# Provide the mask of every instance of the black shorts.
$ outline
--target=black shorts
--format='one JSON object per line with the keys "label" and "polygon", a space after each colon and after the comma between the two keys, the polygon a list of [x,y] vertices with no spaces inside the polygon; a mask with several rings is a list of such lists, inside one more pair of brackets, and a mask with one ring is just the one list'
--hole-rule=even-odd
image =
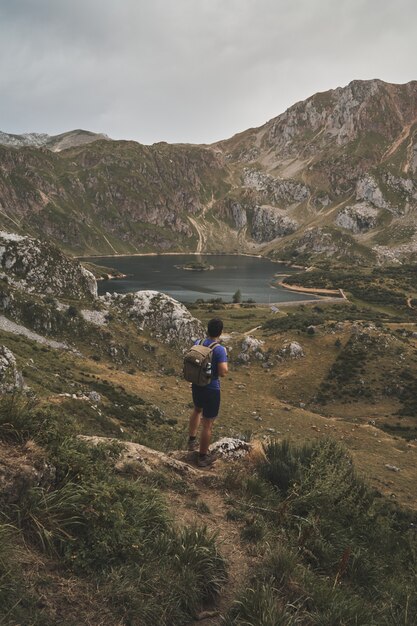
{"label": "black shorts", "polygon": [[205,387],[198,386],[193,384],[192,387],[192,394],[193,402],[195,407],[203,410],[203,418],[212,419],[218,416],[220,405],[220,389],[212,389]]}

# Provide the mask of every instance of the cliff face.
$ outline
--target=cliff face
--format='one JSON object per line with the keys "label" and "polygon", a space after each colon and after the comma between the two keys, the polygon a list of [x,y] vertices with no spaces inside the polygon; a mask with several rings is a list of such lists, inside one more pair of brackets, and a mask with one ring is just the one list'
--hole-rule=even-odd
{"label": "cliff face", "polygon": [[[349,259],[355,258],[382,262],[384,258],[413,261],[417,259],[417,156],[417,81],[403,85],[391,85],[378,80],[354,81],[346,87],[318,94],[289,108],[286,112],[257,129],[252,129],[218,144],[228,162],[241,172],[240,206],[247,211],[259,205],[269,204],[281,210],[298,225],[295,234],[284,232],[266,248],[270,254],[288,258],[298,255],[301,248],[306,259],[321,255]],[[262,233],[252,227],[252,233],[258,241],[269,242],[275,233],[276,214],[271,214],[270,223],[263,228]],[[321,245],[320,237],[314,236],[314,246],[308,247],[312,232],[326,233]]]}
{"label": "cliff face", "polygon": [[[254,251],[288,259],[298,255],[300,246],[306,259],[329,254],[333,257],[353,259],[414,261],[417,257],[417,82],[395,85],[374,81],[352,81],[347,87],[317,94],[295,105],[260,128],[252,129],[211,146],[171,145],[163,143],[145,147],[134,142],[96,141],[76,146],[82,140],[71,132],[37,147],[16,148],[0,146],[0,225],[26,233],[48,236],[69,251],[81,254],[96,253],[103,254],[151,251]],[[312,232],[327,232],[321,251],[319,238],[314,237],[315,247],[307,248]]]}

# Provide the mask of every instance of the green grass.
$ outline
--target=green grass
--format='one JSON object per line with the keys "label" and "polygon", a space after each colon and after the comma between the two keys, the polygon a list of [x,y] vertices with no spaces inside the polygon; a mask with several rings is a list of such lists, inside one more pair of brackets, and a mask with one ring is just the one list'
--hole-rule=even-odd
{"label": "green grass", "polygon": [[247,589],[243,590],[228,614],[226,623],[232,625],[254,624],[266,626],[274,624],[358,624],[379,626],[395,623],[411,626],[417,610],[417,594],[414,583],[417,564],[417,538],[412,526],[417,520],[415,513],[400,508],[384,499],[356,475],[351,459],[344,448],[334,441],[324,439],[298,448],[288,442],[272,442],[265,446],[265,458],[258,462],[257,475],[274,488],[267,501],[252,494],[248,500],[247,480],[242,476],[232,485],[238,505],[246,516],[250,510],[263,518],[268,539],[263,545],[263,556]]}
{"label": "green grass", "polygon": [[[206,601],[213,600],[226,580],[226,566],[216,547],[215,537],[204,528],[193,526],[180,530],[174,525],[160,489],[139,475],[121,475],[115,472],[114,465],[122,449],[119,443],[92,446],[76,438],[77,423],[66,416],[29,403],[23,398],[12,397],[0,400],[0,439],[11,444],[21,444],[31,439],[45,448],[45,461],[55,469],[48,480],[38,486],[24,484],[18,502],[3,502],[0,532],[6,536],[9,528],[15,527],[27,546],[47,557],[59,559],[60,567],[69,574],[95,584],[113,612],[115,622],[171,625],[189,623],[192,614]],[[19,582],[3,571],[5,588],[11,596],[22,593],[26,605],[31,596],[24,586],[19,593]],[[20,613],[12,604],[9,610],[11,623]],[[0,568],[7,551],[3,546],[0,550]],[[0,597],[2,592],[2,573],[0,569]]]}

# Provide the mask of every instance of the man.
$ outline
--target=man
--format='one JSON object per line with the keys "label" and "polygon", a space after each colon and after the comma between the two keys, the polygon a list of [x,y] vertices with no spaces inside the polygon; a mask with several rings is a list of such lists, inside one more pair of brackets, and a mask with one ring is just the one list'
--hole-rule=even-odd
{"label": "man", "polygon": [[[203,387],[192,384],[192,396],[194,405],[194,409],[190,417],[189,426],[189,431],[188,450],[193,451],[199,449],[198,464],[199,467],[207,467],[211,465],[212,459],[208,454],[208,450],[211,438],[213,424],[218,415],[220,406],[220,383],[219,378],[224,376],[228,373],[227,354],[225,348],[219,344],[214,347],[212,355],[212,377],[211,381],[208,385]],[[217,317],[208,321],[207,336],[202,345],[208,346],[214,342],[218,342],[223,330],[223,321]],[[197,441],[197,432],[201,422],[202,428],[200,442]]]}

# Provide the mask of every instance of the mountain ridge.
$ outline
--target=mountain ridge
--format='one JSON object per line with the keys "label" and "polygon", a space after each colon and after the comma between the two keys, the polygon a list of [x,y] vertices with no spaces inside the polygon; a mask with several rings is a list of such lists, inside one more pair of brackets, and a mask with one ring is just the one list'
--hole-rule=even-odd
{"label": "mountain ridge", "polygon": [[346,262],[375,263],[414,262],[417,258],[417,80],[398,86],[376,79],[369,81],[354,80],[346,86],[319,93],[297,103],[263,125],[210,145],[172,144],[160,142],[148,147],[133,141],[101,140],[98,134],[91,143],[77,144],[77,136],[58,140],[59,152],[30,147],[14,148],[0,146],[0,226],[7,228],[14,219],[22,232],[34,235],[45,234],[73,254],[133,253],[154,251],[251,252],[285,260],[307,263],[333,258]]}

